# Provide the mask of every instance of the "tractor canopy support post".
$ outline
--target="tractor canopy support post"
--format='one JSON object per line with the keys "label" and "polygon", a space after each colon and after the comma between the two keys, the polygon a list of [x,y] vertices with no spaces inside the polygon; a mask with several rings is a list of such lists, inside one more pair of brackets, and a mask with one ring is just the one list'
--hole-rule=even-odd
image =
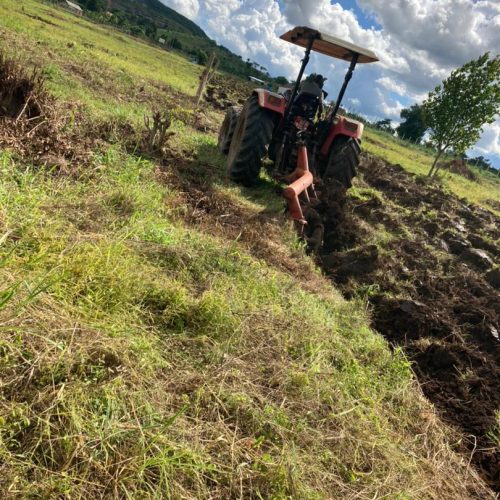
{"label": "tractor canopy support post", "polygon": [[290,99],[289,99],[285,113],[285,120],[288,118],[291,108],[299,90],[300,84],[306,67],[309,61],[310,57],[311,50],[317,35],[310,35],[306,49],[304,58],[302,61],[301,67],[296,81],[294,85]]}
{"label": "tractor canopy support post", "polygon": [[353,53],[349,68],[345,76],[343,84],[341,88],[336,102],[335,107],[330,118],[330,124],[334,121],[341,104],[343,98],[348,85],[351,78],[359,57],[359,54]]}

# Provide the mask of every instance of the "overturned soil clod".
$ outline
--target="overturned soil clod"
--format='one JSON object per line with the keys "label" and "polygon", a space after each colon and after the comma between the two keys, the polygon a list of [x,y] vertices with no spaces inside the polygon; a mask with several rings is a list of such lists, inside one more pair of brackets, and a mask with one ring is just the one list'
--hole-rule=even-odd
{"label": "overturned soil clod", "polygon": [[500,298],[498,292],[500,281],[500,219],[484,209],[470,205],[443,190],[437,185],[411,175],[397,165],[391,165],[368,155],[363,156],[357,190],[349,194],[320,192],[320,203],[317,209],[325,226],[325,240],[319,254],[320,265],[347,297],[360,296],[366,297],[371,305],[373,327],[396,346],[402,346],[413,363],[415,372],[427,397],[434,403],[444,419],[462,432],[463,438],[457,447],[472,457],[472,462],[494,490],[500,490],[500,455],[494,436],[498,428],[497,413],[500,406]]}

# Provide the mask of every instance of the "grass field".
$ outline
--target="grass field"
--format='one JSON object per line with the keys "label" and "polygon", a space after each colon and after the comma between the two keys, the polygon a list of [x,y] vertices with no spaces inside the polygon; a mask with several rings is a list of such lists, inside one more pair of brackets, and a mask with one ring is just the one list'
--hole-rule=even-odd
{"label": "grass field", "polygon": [[[96,24],[60,9],[56,10],[48,4],[42,4],[30,1],[19,3],[0,0],[0,13],[3,43],[19,58],[43,68],[49,87],[59,98],[72,102],[81,102],[93,111],[105,115],[130,116],[131,112],[140,119],[145,112],[141,102],[152,96],[160,99],[165,96],[165,89],[194,96],[201,70],[200,66],[191,63],[182,57],[150,45],[141,40],[127,36],[116,30]],[[115,106],[110,106],[110,101],[114,102]],[[36,45],[36,58],[33,50]]]}
{"label": "grass field", "polygon": [[[395,164],[399,164],[410,172],[422,176],[426,176],[434,159],[431,153],[422,147],[416,146],[392,137],[387,133],[370,128],[365,129],[363,148],[367,151]],[[460,175],[447,171],[441,171],[439,175],[442,183],[446,188],[460,197],[480,205],[500,215],[498,208],[500,202],[500,179],[491,175],[477,172],[478,181],[472,181]]]}
{"label": "grass field", "polygon": [[[15,498],[438,498],[465,498],[470,491],[483,492],[477,476],[453,450],[456,438],[420,394],[405,356],[369,329],[367,308],[362,301],[345,301],[316,269],[280,212],[282,208],[269,182],[253,193],[228,184],[214,133],[204,133],[178,119],[171,145],[174,157],[161,162],[133,153],[122,143],[101,142],[94,146],[85,165],[71,164],[67,173],[35,166],[12,149],[0,151],[0,490]],[[1,48],[27,65],[40,64],[61,114],[78,107],[90,122],[120,118],[137,128],[152,103],[192,96],[200,69],[185,60],[39,2],[0,0]],[[182,179],[200,182],[209,195],[181,183]]]}

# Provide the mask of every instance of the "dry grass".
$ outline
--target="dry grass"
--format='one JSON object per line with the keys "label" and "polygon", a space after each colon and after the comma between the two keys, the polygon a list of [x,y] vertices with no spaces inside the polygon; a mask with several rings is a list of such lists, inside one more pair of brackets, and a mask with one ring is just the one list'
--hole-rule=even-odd
{"label": "dry grass", "polygon": [[[276,269],[276,258],[256,260],[246,253],[248,241],[236,243],[200,232],[217,213],[192,221],[189,204],[179,211],[179,193],[160,187],[151,165],[112,151],[100,158],[100,177],[77,181],[22,169],[4,156],[2,175],[7,183],[0,196],[4,212],[2,256],[3,298],[11,284],[21,283],[0,311],[1,355],[2,488],[14,496],[133,497],[215,498],[240,496],[314,498],[369,498],[386,495],[413,498],[462,498],[488,495],[464,459],[454,454],[449,443],[452,438],[412,382],[410,368],[400,352],[391,354],[383,340],[369,330],[360,304],[344,302],[322,277],[313,278],[323,291],[318,295]],[[234,200],[234,211],[249,210],[248,202]],[[277,254],[290,255],[291,249],[283,241]],[[279,230],[279,221],[270,213],[267,223]],[[192,229],[186,230],[179,224],[186,213]],[[308,267],[305,257],[295,254],[296,263]],[[85,223],[83,212],[92,216],[92,224]],[[252,247],[259,247],[258,237],[253,233]]]}
{"label": "dry grass", "polygon": [[[121,143],[89,142],[85,171],[74,157],[67,160],[78,175],[58,175],[20,158],[18,151],[0,153],[0,345],[0,489],[13,498],[334,498],[488,498],[488,492],[464,458],[452,452],[457,437],[442,425],[417,388],[408,363],[400,351],[391,352],[384,340],[369,329],[364,303],[344,301],[317,272],[307,280],[312,264],[288,229],[283,229],[273,185],[264,182],[258,191],[243,191],[227,184],[213,138],[179,121],[172,146],[185,162],[165,157],[160,165],[129,153]],[[99,29],[100,41],[115,35]],[[78,21],[78,32],[88,28],[86,21]],[[72,27],[65,13],[58,22]],[[240,213],[243,222],[227,216]]]}

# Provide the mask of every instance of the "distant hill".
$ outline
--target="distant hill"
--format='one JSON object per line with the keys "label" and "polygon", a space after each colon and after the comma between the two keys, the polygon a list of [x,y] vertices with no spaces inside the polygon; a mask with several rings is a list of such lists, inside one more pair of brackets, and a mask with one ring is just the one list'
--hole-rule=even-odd
{"label": "distant hill", "polygon": [[266,69],[249,60],[243,60],[241,56],[235,54],[208,37],[204,31],[195,23],[157,0],[78,0],[87,15],[96,21],[112,25],[130,34],[157,42],[161,39],[166,49],[183,53],[199,64],[204,64],[211,53],[215,51],[219,61],[219,69],[232,75],[245,79],[252,76],[268,82],[273,82]]}
{"label": "distant hill", "polygon": [[159,27],[179,33],[185,33],[199,37],[206,40],[210,40],[201,28],[189,19],[157,0],[109,0],[108,5],[108,10],[112,12],[117,10],[125,12],[136,17],[143,17]]}

